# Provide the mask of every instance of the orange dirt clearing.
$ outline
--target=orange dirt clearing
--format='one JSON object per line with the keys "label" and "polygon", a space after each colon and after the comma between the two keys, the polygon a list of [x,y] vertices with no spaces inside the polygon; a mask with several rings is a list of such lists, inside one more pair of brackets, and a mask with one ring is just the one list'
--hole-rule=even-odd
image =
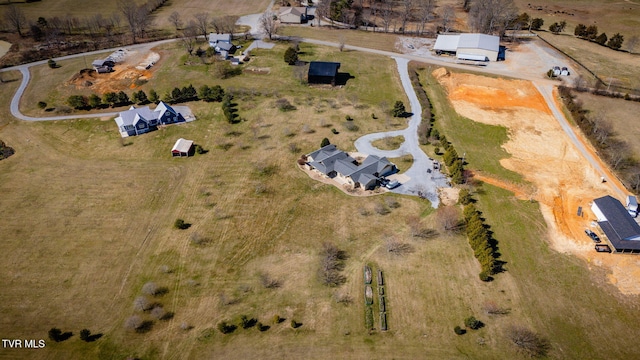
{"label": "orange dirt clearing", "polygon": [[145,63],[146,59],[153,55],[159,60],[159,55],[153,52],[149,53],[143,52],[131,51],[125,58],[123,62],[116,64],[112,73],[98,74],[94,69],[83,69],[72,77],[66,84],[73,85],[80,89],[87,88],[99,94],[103,94],[107,92],[114,92],[135,89],[147,81],[152,77],[157,64],[149,69],[139,66]]}
{"label": "orange dirt clearing", "polygon": [[[608,280],[626,294],[640,294],[640,256],[600,253],[595,252],[592,241],[584,234],[584,228],[598,229],[593,224],[595,217],[590,210],[590,203],[595,198],[609,194],[615,196],[621,194],[615,184],[601,182],[600,175],[582,155],[566,134],[552,114],[543,97],[530,81],[489,78],[470,74],[452,73],[442,68],[432,73],[446,89],[452,104],[458,114],[478,122],[507,127],[510,139],[501,146],[513,156],[499,160],[502,166],[522,175],[532,188],[511,184],[475,170],[474,178],[511,191],[520,199],[534,199],[539,202],[542,213],[548,226],[548,239],[553,248],[558,251],[578,255],[592,264],[604,267],[609,271]],[[578,217],[578,207],[582,207],[582,215]],[[580,130],[574,130],[578,135]]]}

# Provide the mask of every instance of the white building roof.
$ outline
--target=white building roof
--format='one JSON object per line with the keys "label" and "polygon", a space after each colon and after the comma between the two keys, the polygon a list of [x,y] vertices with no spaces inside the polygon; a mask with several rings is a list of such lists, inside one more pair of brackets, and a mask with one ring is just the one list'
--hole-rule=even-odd
{"label": "white building roof", "polygon": [[461,34],[460,39],[458,43],[458,48],[473,48],[499,52],[499,37],[497,36],[482,34],[475,34]]}
{"label": "white building roof", "polygon": [[177,151],[181,153],[188,153],[191,148],[193,144],[193,140],[187,140],[183,138],[179,138],[174,145],[172,149],[172,152]]}
{"label": "white building roof", "polygon": [[438,35],[436,42],[434,46],[434,50],[448,51],[455,52],[457,49],[460,38],[460,34],[455,35]]}
{"label": "white building roof", "polygon": [[475,34],[438,35],[434,46],[434,50],[437,50],[454,52],[461,48],[466,49],[472,48],[475,49],[480,49],[499,52],[499,37],[491,35],[481,34],[473,33]]}

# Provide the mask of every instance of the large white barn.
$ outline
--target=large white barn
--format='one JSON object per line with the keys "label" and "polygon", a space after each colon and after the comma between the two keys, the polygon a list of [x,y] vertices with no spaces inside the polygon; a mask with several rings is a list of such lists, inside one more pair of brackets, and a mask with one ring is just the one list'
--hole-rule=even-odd
{"label": "large white barn", "polygon": [[434,48],[437,54],[446,53],[454,53],[459,60],[492,61],[497,61],[500,48],[498,36],[473,33],[475,34],[453,34],[455,35],[446,34],[438,35]]}

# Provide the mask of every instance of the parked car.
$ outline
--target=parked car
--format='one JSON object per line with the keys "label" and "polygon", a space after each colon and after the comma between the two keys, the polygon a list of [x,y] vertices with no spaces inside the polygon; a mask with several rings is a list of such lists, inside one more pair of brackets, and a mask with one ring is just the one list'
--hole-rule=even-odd
{"label": "parked car", "polygon": [[596,244],[595,246],[595,250],[598,252],[604,252],[611,253],[612,251],[610,247],[608,245],[604,244],[600,245]]}
{"label": "parked car", "polygon": [[401,184],[398,181],[394,180],[393,180],[389,182],[384,186],[389,189],[393,189],[399,186]]}
{"label": "parked car", "polygon": [[564,76],[569,76],[570,74],[570,72],[569,72],[567,67],[562,67],[561,71],[561,75]]}
{"label": "parked car", "polygon": [[585,229],[585,233],[596,243],[600,243],[601,241],[597,235],[592,231],[588,229]]}

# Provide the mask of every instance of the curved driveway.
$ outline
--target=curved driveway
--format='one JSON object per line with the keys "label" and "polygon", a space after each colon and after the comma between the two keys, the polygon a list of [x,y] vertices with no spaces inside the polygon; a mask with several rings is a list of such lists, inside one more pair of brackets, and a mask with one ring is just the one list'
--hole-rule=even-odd
{"label": "curved driveway", "polygon": [[[413,165],[404,173],[411,179],[391,191],[398,193],[416,195],[420,192],[431,202],[433,207],[437,208],[439,204],[437,189],[443,187],[449,187],[446,177],[433,168],[433,160],[424,153],[419,145],[417,130],[422,120],[422,109],[409,77],[408,67],[409,59],[398,57],[394,57],[397,63],[402,85],[409,100],[410,110],[413,113],[406,129],[394,131],[369,134],[361,137],[355,141],[355,146],[359,152],[380,156],[393,157],[399,157],[410,153],[413,158]],[[400,135],[405,139],[398,150],[379,150],[370,143],[375,140]]]}
{"label": "curved driveway", "polygon": [[[421,115],[421,108],[409,79],[407,65],[408,61],[416,61],[435,65],[468,70],[469,66],[433,59],[349,45],[344,45],[345,49],[393,57],[397,62],[403,86],[409,98],[411,109],[414,114],[409,122],[409,127],[404,130],[366,135],[356,141],[356,148],[360,151],[367,153],[390,157],[396,157],[406,154],[411,153],[414,158],[414,164],[406,173],[412,180],[393,191],[399,193],[414,194],[418,191],[426,192],[428,198],[436,205],[438,200],[435,188],[439,185],[446,185],[445,179],[436,174],[431,178],[433,164],[429,165],[429,158],[419,149],[417,138],[417,129]],[[619,194],[627,194],[611,176],[609,171],[605,171],[599,162],[586,150],[561,112],[557,107],[552,94],[553,87],[557,82],[530,75],[516,74],[508,70],[492,69],[477,67],[475,71],[485,73],[528,80],[532,81],[544,98],[552,112],[572,142],[595,169],[601,173],[603,177],[612,183]],[[0,72],[16,70],[20,71],[22,75],[22,81],[11,102],[10,109],[12,115],[19,119],[29,121],[43,121],[108,117],[115,116],[117,112],[111,112],[43,117],[32,117],[23,115],[19,109],[19,102],[30,80],[29,67],[46,64],[47,60],[1,69]],[[57,61],[112,51],[122,48],[129,49],[144,49],[175,41],[177,39],[169,39],[155,42],[101,50],[65,56],[53,59]],[[386,137],[401,135],[405,136],[405,141],[398,150],[390,151],[383,151],[373,147],[369,142]],[[340,47],[339,43],[303,38],[302,41],[310,43],[334,47]],[[247,21],[252,28],[252,33],[256,31],[258,16],[248,16]],[[431,175],[425,171],[431,167]]]}

